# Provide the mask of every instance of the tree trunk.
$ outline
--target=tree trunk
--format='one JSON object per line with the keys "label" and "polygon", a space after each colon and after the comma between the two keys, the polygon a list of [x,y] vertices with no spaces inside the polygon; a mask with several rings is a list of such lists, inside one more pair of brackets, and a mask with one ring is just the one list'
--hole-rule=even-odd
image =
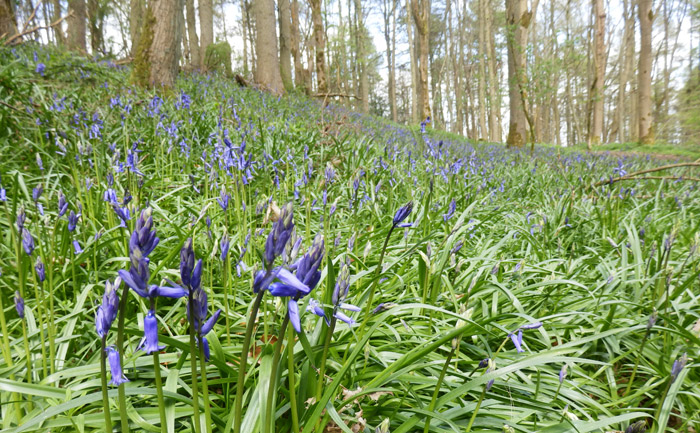
{"label": "tree trunk", "polygon": [[0,38],[5,37],[9,37],[13,36],[18,33],[15,14],[13,7],[13,0],[0,0]]}
{"label": "tree trunk", "polygon": [[386,52],[388,75],[388,91],[390,110],[390,117],[395,122],[397,121],[396,104],[395,72],[394,49],[395,39],[392,31],[395,27],[395,22],[396,0],[383,0],[382,5],[384,39],[387,47]]}
{"label": "tree trunk", "polygon": [[133,58],[136,56],[142,29],[144,25],[144,16],[147,12],[145,5],[144,0],[130,0],[130,9],[129,22],[132,47],[131,53]]}
{"label": "tree trunk", "polygon": [[76,51],[86,52],[86,7],[85,0],[68,0],[69,12],[73,14],[67,19],[68,25],[68,49]]}
{"label": "tree trunk", "polygon": [[369,83],[368,74],[367,41],[367,36],[363,17],[361,1],[359,0],[354,0],[355,10],[356,30],[356,42],[358,59],[357,63],[359,70],[359,96],[361,103],[360,107],[363,113],[369,113]]}
{"label": "tree trunk", "polygon": [[[53,30],[56,41],[59,46],[64,45],[66,41],[66,37],[60,25],[58,25],[53,27]],[[61,4],[60,0],[53,0],[53,8],[52,21],[55,22],[62,17],[62,11]],[[10,0],[0,0],[0,3],[4,1],[12,1]],[[0,34],[3,32],[0,30]]]}
{"label": "tree trunk", "polygon": [[[198,0],[199,8],[199,13],[200,33],[201,37],[200,42],[200,66],[202,70],[206,71],[207,65],[205,64],[207,47],[214,43],[213,28],[213,11],[212,0]],[[274,8],[272,14],[274,20]]]}
{"label": "tree trunk", "polygon": [[[291,40],[291,52],[294,62],[294,75],[295,85],[301,87],[305,87],[304,74],[304,70],[302,62],[302,54],[300,50],[299,15],[298,0],[292,0],[291,7],[291,30],[290,34]],[[310,89],[304,89],[307,91]]]}
{"label": "tree trunk", "polygon": [[638,0],[638,10],[640,26],[640,43],[641,41],[638,69],[638,106],[639,140],[640,144],[653,144],[655,139],[652,123],[651,102],[651,80],[652,58],[652,23],[653,19],[652,4],[652,0]]}
{"label": "tree trunk", "polygon": [[327,93],[328,89],[326,75],[325,52],[325,34],[322,14],[321,9],[321,0],[309,0],[309,4],[311,8],[312,15],[315,55],[315,65],[317,81],[317,93],[323,95]]}
{"label": "tree trunk", "polygon": [[496,64],[496,59],[495,37],[493,29],[494,23],[494,17],[490,0],[486,5],[485,26],[488,61],[488,83],[489,105],[489,136],[491,142],[501,142],[502,136],[500,117],[501,104],[500,95],[500,87],[499,76]]}
{"label": "tree trunk", "polygon": [[178,49],[180,38],[178,34],[178,7],[182,4],[177,0],[150,0],[149,6],[152,10],[153,16],[155,20],[152,30],[152,42],[150,50],[150,84],[169,88],[173,86],[177,75],[179,50]]}
{"label": "tree trunk", "polygon": [[487,0],[478,0],[478,42],[479,64],[478,99],[479,109],[479,115],[480,137],[485,139],[489,136],[487,134],[486,119],[487,110],[486,101],[486,41],[486,32],[487,20],[486,18]]}
{"label": "tree trunk", "polygon": [[[418,69],[416,57],[416,50],[413,32],[413,19],[409,16],[406,22],[410,60],[411,82],[411,118],[414,124],[419,121],[418,102]],[[406,10],[411,11],[410,0],[406,0]]]}
{"label": "tree trunk", "polygon": [[194,0],[186,0],[186,14],[187,32],[189,41],[190,59],[191,65],[195,68],[199,68],[201,64],[201,55],[196,25],[195,10]]}
{"label": "tree trunk", "polygon": [[593,5],[593,12],[595,19],[594,44],[594,77],[592,86],[590,90],[592,109],[593,116],[589,133],[589,146],[594,146],[600,144],[603,132],[604,96],[604,86],[606,62],[605,31],[605,13],[603,0],[594,0]]}
{"label": "tree trunk", "polygon": [[281,77],[284,87],[287,91],[292,91],[294,87],[292,76],[291,53],[291,48],[292,44],[291,39],[291,9],[289,0],[278,0],[279,13],[280,41],[280,71]]}
{"label": "tree trunk", "polygon": [[411,5],[411,10],[416,26],[416,31],[418,39],[419,56],[418,79],[418,108],[420,111],[420,117],[421,121],[431,118],[430,98],[428,84],[428,68],[429,40],[430,32],[429,28],[430,14],[430,0],[412,0]]}
{"label": "tree trunk", "polygon": [[103,29],[104,13],[101,8],[99,0],[88,0],[88,19],[90,27],[91,45],[92,53],[95,54],[99,52],[104,52],[103,33]]}
{"label": "tree trunk", "polygon": [[255,76],[255,82],[273,92],[279,94],[284,92],[279,63],[274,0],[254,0],[253,5],[253,12],[255,20],[256,34],[256,48],[257,58]]}
{"label": "tree trunk", "polygon": [[532,131],[532,122],[528,117],[528,109],[526,105],[527,95],[525,88],[527,80],[526,57],[526,50],[528,42],[528,29],[536,7],[536,2],[532,11],[527,11],[527,0],[506,0],[507,49],[508,55],[509,97],[510,115],[507,142],[508,147],[521,147],[535,137],[529,137],[528,126]]}
{"label": "tree trunk", "polygon": [[459,12],[459,7],[456,6],[458,26],[458,51],[452,56],[454,81],[455,95],[455,122],[452,131],[459,134],[464,134],[463,99],[463,79],[464,63],[463,59],[464,47],[464,18],[466,15],[466,2],[463,2],[463,10],[461,14]]}

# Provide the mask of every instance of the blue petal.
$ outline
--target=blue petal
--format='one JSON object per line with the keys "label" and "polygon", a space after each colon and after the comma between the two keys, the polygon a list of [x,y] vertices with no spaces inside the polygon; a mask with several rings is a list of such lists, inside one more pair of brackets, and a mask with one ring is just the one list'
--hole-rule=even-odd
{"label": "blue petal", "polygon": [[221,313],[221,309],[219,309],[205,322],[201,329],[201,335],[205,335],[209,333],[218,319]]}
{"label": "blue petal", "polygon": [[[118,273],[124,283],[133,290],[140,296],[145,298],[148,297],[148,293],[141,287],[139,283],[141,283],[140,278],[136,275],[124,270],[119,270]],[[135,280],[138,279],[138,281]]]}
{"label": "blue petal", "polygon": [[283,268],[280,268],[277,274],[277,278],[283,283],[293,287],[300,291],[305,295],[309,293],[311,289],[303,283],[295,276],[289,271]]}
{"label": "blue petal", "polygon": [[210,357],[210,349],[207,338],[205,337],[202,338],[203,349],[205,360],[205,361],[209,361]]}
{"label": "blue petal", "polygon": [[288,302],[288,312],[290,321],[296,332],[299,333],[301,332],[300,319],[299,314],[298,305],[296,301],[291,298]]}
{"label": "blue petal", "polygon": [[351,318],[340,311],[336,311],[333,316],[349,325],[353,325],[356,322]]}
{"label": "blue petal", "polygon": [[509,335],[518,353],[524,352],[523,351],[520,342],[516,334],[511,334]]}
{"label": "blue petal", "polygon": [[157,286],[155,292],[158,296],[170,298],[178,298],[186,296],[187,292],[181,287],[177,286],[178,287]]}
{"label": "blue petal", "polygon": [[272,283],[268,289],[272,296],[281,297],[288,297],[295,296],[298,291],[296,288],[280,283]]}
{"label": "blue petal", "polygon": [[354,305],[341,302],[339,305],[339,307],[344,309],[347,310],[355,312],[360,312],[361,310],[361,308]]}

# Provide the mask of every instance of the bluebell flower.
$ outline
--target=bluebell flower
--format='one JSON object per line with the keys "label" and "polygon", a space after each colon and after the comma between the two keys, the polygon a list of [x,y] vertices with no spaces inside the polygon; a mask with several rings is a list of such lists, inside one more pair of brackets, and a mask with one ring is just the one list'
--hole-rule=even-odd
{"label": "bluebell flower", "polygon": [[19,291],[15,291],[14,302],[16,310],[20,319],[23,319],[25,316],[24,312],[25,308],[25,305],[24,300],[20,294]]}
{"label": "bluebell flower", "polygon": [[445,222],[452,218],[456,210],[456,203],[455,199],[452,199],[448,208],[448,212],[445,214],[443,214],[443,219]]}
{"label": "bluebell flower", "polygon": [[17,215],[16,222],[17,228],[19,233],[23,232],[25,221],[26,223],[26,213],[24,208],[22,205],[19,210]]}
{"label": "bluebell flower", "polygon": [[188,238],[184,244],[181,250],[180,255],[180,270],[181,278],[183,285],[187,287],[191,285],[191,281],[193,272],[195,265],[195,257],[194,255],[192,239]]}
{"label": "bluebell flower", "polygon": [[148,282],[150,278],[149,262],[149,258],[142,258],[135,262],[132,257],[132,265],[129,271],[119,270],[118,274],[127,286],[136,292],[140,297],[151,299],[156,297],[179,298],[187,295],[186,291],[181,287],[170,287],[154,285],[149,285]]}
{"label": "bluebell flower", "polygon": [[542,322],[535,322],[530,324],[524,325],[520,327],[515,331],[509,335],[518,353],[524,352],[524,349],[522,348],[523,336],[523,330],[530,330],[537,329],[542,326]]}
{"label": "bluebell flower", "polygon": [[221,256],[220,257],[222,261],[225,261],[230,247],[230,241],[228,236],[227,233],[224,233],[220,241]]}
{"label": "bluebell flower", "polygon": [[6,202],[7,200],[6,189],[2,187],[0,187],[0,202]]}
{"label": "bluebell flower", "polygon": [[62,217],[67,211],[68,209],[68,204],[63,193],[59,191],[58,206],[58,218]]}
{"label": "bluebell flower", "polygon": [[144,319],[144,336],[136,349],[138,350],[142,347],[144,351],[149,354],[163,350],[166,347],[159,345],[158,338],[158,325],[154,310],[150,309]]}
{"label": "bluebell flower", "polygon": [[22,231],[22,244],[26,254],[31,256],[35,248],[34,240],[30,232],[25,228],[23,228]]}
{"label": "bluebell flower", "polygon": [[217,201],[224,212],[228,209],[230,199],[230,195],[226,193],[225,189],[223,188],[222,188],[219,199],[218,197]]}
{"label": "bluebell flower", "polygon": [[78,240],[74,240],[73,239],[72,244],[74,248],[75,256],[83,252],[82,248]]}
{"label": "bluebell flower", "polygon": [[129,243],[129,247],[130,255],[134,255],[138,257],[147,257],[155,248],[159,244],[159,239],[156,235],[156,231],[152,228],[153,224],[152,215],[151,217],[152,210],[148,208],[141,212],[140,217],[137,219],[135,228],[131,236]]}
{"label": "bluebell flower", "polygon": [[568,367],[566,364],[564,364],[559,373],[559,380],[560,384],[563,383],[567,375]]}
{"label": "bluebell flower", "polygon": [[43,192],[43,188],[42,184],[37,185],[39,186],[33,188],[32,191],[32,198],[35,203],[37,203]]}
{"label": "bluebell flower", "polygon": [[210,349],[206,336],[213,328],[221,313],[221,309],[219,309],[207,320],[205,320],[207,315],[208,309],[207,294],[200,286],[193,291],[191,309],[188,303],[187,318],[192,321],[198,336],[198,344],[200,340],[201,342],[206,362],[210,359]]}
{"label": "bluebell flower", "polygon": [[35,266],[35,270],[37,274],[37,277],[40,283],[44,283],[46,275],[45,272],[45,267],[41,259],[41,257],[38,257]]}
{"label": "bluebell flower", "polygon": [[36,67],[35,72],[39,74],[43,77],[44,76],[45,68],[46,68],[44,63],[38,63]]}
{"label": "bluebell flower", "polygon": [[394,227],[398,226],[409,216],[412,211],[413,207],[413,202],[411,201],[405,205],[400,208],[396,213],[393,219],[393,225]]}
{"label": "bluebell flower", "polygon": [[102,303],[97,309],[95,322],[97,334],[102,338],[106,336],[112,324],[117,317],[119,306],[119,298],[117,292],[118,289],[121,284],[121,280],[118,276],[113,283],[108,280],[105,283],[105,291]]}
{"label": "bluebell flower", "polygon": [[75,214],[75,212],[71,210],[70,214],[68,216],[68,229],[70,232],[74,231],[77,225],[78,221],[80,217],[80,214]]}
{"label": "bluebell flower", "polygon": [[292,232],[294,228],[292,203],[291,202],[282,207],[279,218],[273,225],[273,227],[266,241],[265,246],[264,257],[266,268],[270,269],[275,259],[283,253],[287,242],[291,236]]}
{"label": "bluebell flower", "polygon": [[108,355],[108,359],[110,367],[111,375],[111,379],[109,383],[112,385],[117,386],[129,381],[124,375],[122,371],[119,353],[117,349],[111,346],[106,349]]}
{"label": "bluebell flower", "polygon": [[632,424],[625,429],[624,433],[645,433],[647,429],[646,421],[642,420],[641,420]]}
{"label": "bluebell flower", "polygon": [[675,382],[675,381],[680,373],[686,365],[688,361],[688,356],[685,352],[681,357],[675,360],[672,366],[670,375],[671,379],[671,383]]}

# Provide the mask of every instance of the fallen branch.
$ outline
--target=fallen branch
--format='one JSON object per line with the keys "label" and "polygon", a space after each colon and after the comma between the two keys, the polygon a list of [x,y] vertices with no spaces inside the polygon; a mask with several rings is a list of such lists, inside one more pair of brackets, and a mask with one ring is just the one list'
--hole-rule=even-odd
{"label": "fallen branch", "polygon": [[608,180],[600,181],[592,185],[594,187],[600,186],[606,184],[611,184],[619,181],[637,178],[638,176],[649,173],[656,172],[669,169],[681,167],[700,167],[700,161],[695,162],[683,163],[672,164],[648,169],[638,171],[631,173],[615,178]]}
{"label": "fallen branch", "polygon": [[24,30],[20,33],[16,34],[5,41],[4,44],[6,46],[12,45],[20,42],[15,42],[24,36],[43,29],[52,28],[58,25],[73,14],[71,11],[70,13],[60,18],[54,22],[47,26],[43,26],[39,25],[32,28],[28,30]]}
{"label": "fallen branch", "polygon": [[29,17],[26,21],[20,33],[20,34],[24,33],[29,25],[34,19],[38,10],[42,3],[41,0],[34,9],[30,16]]}
{"label": "fallen branch", "polygon": [[339,93],[318,93],[313,96],[318,97],[322,97],[326,98],[333,97],[340,97],[353,98],[357,100],[361,100],[363,99],[355,95]]}
{"label": "fallen branch", "polygon": [[689,177],[679,176],[645,176],[641,177],[633,177],[626,179],[622,180],[671,180],[692,181],[700,181],[700,178]]}

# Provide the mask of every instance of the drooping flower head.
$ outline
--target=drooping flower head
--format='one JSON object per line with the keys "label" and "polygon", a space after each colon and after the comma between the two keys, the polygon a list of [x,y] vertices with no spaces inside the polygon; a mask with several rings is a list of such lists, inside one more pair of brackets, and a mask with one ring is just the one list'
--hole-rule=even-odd
{"label": "drooping flower head", "polygon": [[632,424],[626,429],[624,433],[642,433],[646,432],[647,427],[646,422],[647,421],[641,420]]}
{"label": "drooping flower head", "polygon": [[58,218],[60,218],[67,212],[68,208],[68,204],[64,195],[62,192],[59,192],[58,205]]}
{"label": "drooping flower head", "polygon": [[22,319],[24,318],[24,300],[18,291],[15,292],[14,301],[15,307],[19,317]]}
{"label": "drooping flower head", "polygon": [[80,214],[76,214],[75,212],[71,210],[70,214],[68,216],[68,229],[70,232],[74,231],[77,225],[79,218],[80,218]]}
{"label": "drooping flower head", "polygon": [[154,310],[150,309],[144,319],[144,335],[137,349],[143,348],[144,351],[149,354],[163,350],[166,347],[159,345],[158,338],[158,325]]}
{"label": "drooping flower head", "polygon": [[46,277],[45,271],[45,267],[41,259],[41,257],[38,257],[35,266],[35,270],[37,274],[37,277],[40,283],[43,283],[45,280],[45,275]]}
{"label": "drooping flower head", "polygon": [[129,381],[124,375],[122,371],[119,353],[117,349],[111,346],[106,349],[108,356],[109,366],[110,364],[111,379],[109,383],[112,385],[118,386],[124,383]]}
{"label": "drooping flower head", "polygon": [[117,291],[121,283],[120,277],[117,277],[113,283],[108,280],[105,283],[105,291],[102,303],[98,308],[96,314],[96,322],[95,322],[97,334],[101,337],[103,337],[107,334],[118,314],[119,302]]}
{"label": "drooping flower head", "polygon": [[142,211],[136,222],[136,225],[129,242],[129,247],[130,255],[135,255],[138,257],[147,257],[155,248],[159,244],[159,239],[156,235],[156,231],[153,227],[152,210],[150,207]]}
{"label": "drooping flower head", "polygon": [[174,287],[160,286],[153,284],[148,284],[150,277],[150,273],[149,266],[150,260],[147,258],[136,259],[132,257],[132,265],[129,271],[121,270],[117,272],[126,285],[136,292],[140,296],[144,298],[154,299],[156,297],[179,298],[186,295],[186,291],[181,286]]}
{"label": "drooping flower head", "polygon": [[220,309],[215,312],[207,321],[206,318],[208,310],[207,294],[200,286],[193,292],[191,304],[188,304],[187,316],[190,321],[192,321],[198,336],[198,343],[201,339],[206,362],[210,357],[210,348],[206,336],[213,328],[221,313]]}
{"label": "drooping flower head", "polygon": [[229,237],[227,233],[224,233],[220,241],[221,256],[220,257],[222,261],[225,261],[230,247],[230,242]]}
{"label": "drooping flower head", "polygon": [[515,331],[509,335],[518,353],[524,352],[524,349],[522,348],[523,336],[523,330],[531,330],[540,328],[542,326],[542,322],[535,322],[530,324],[524,325],[520,327]]}
{"label": "drooping flower head", "polygon": [[275,259],[282,254],[294,228],[293,217],[293,208],[291,202],[283,206],[278,219],[273,225],[273,227],[266,241],[264,255],[265,264],[267,269],[271,269]]}
{"label": "drooping flower head", "polygon": [[26,213],[24,208],[22,205],[19,210],[17,215],[16,222],[17,228],[20,233],[23,231],[25,222],[26,220]]}
{"label": "drooping flower head", "polygon": [[675,381],[680,373],[686,365],[688,361],[688,356],[685,352],[681,357],[675,360],[672,367],[670,375],[671,377],[671,383],[675,382]]}
{"label": "drooping flower head", "polygon": [[395,227],[399,226],[409,216],[412,211],[413,207],[413,202],[411,201],[405,205],[400,208],[396,213],[393,219],[393,226]]}
{"label": "drooping flower head", "polygon": [[23,228],[22,231],[22,244],[26,254],[31,256],[35,248],[34,240],[30,232],[25,228]]}
{"label": "drooping flower head", "polygon": [[192,239],[188,238],[185,242],[181,250],[180,255],[180,271],[182,283],[186,287],[190,286],[193,272],[195,264],[195,258]]}

